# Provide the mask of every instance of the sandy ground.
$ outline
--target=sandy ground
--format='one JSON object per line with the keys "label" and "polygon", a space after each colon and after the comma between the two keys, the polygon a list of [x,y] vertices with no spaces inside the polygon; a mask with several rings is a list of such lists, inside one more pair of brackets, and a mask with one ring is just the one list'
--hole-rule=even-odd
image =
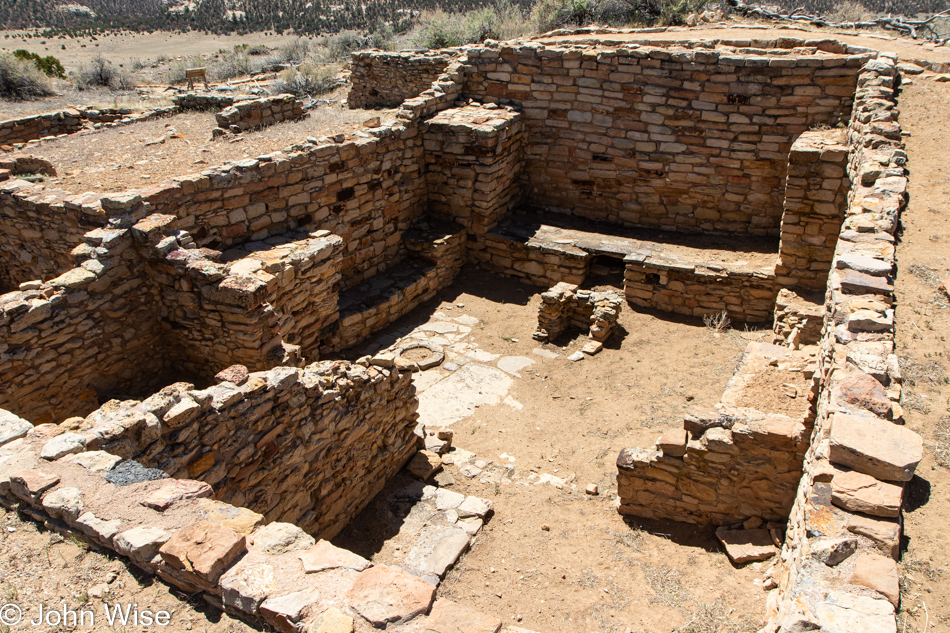
{"label": "sandy ground", "polygon": [[904,379],[903,404],[907,426],[923,435],[926,454],[905,494],[904,527],[906,549],[902,559],[902,617],[897,630],[950,632],[950,559],[947,552],[947,526],[950,519],[950,298],[937,292],[940,279],[950,278],[950,165],[944,156],[950,141],[946,104],[950,101],[950,85],[918,79],[903,89],[899,102],[902,127],[911,135],[905,139],[910,166],[909,204],[901,219],[903,230],[897,252],[899,271],[897,279],[896,346]]}
{"label": "sandy ground", "polygon": [[300,121],[280,123],[260,130],[211,140],[211,131],[216,125],[213,113],[187,113],[81,135],[72,135],[41,143],[31,148],[29,153],[47,158],[56,168],[57,176],[46,181],[49,187],[80,193],[88,191],[112,192],[144,187],[175,177],[203,171],[230,161],[237,161],[286,149],[295,144],[306,142],[307,137],[318,137],[340,133],[350,133],[361,129],[365,121],[378,116],[384,124],[394,120],[395,110],[350,110],[339,105],[343,93],[338,91],[332,105],[321,105],[313,109],[308,117]]}
{"label": "sandy ground", "polygon": [[[504,402],[478,407],[473,415],[452,423],[456,447],[474,452],[480,458],[513,467],[513,475],[497,482],[465,477],[455,465],[446,467],[456,491],[493,500],[495,514],[459,565],[449,572],[438,593],[526,628],[549,633],[590,632],[755,631],[761,624],[766,594],[752,582],[765,571],[760,564],[734,569],[719,548],[711,529],[667,522],[626,522],[616,511],[615,459],[622,447],[651,446],[666,427],[680,426],[687,407],[717,403],[748,341],[766,339],[766,332],[730,331],[717,337],[699,320],[686,321],[636,312],[625,304],[620,320],[623,330],[599,355],[574,364],[565,358],[587,340],[578,330],[544,348],[561,356],[551,360],[533,354],[539,343],[532,340],[540,298],[536,288],[469,268],[454,285],[390,329],[401,330],[437,314],[478,318],[470,337],[479,349],[502,357],[490,366],[514,355],[535,361],[519,372]],[[388,563],[396,555],[384,542],[392,527],[380,524],[377,508],[371,506],[335,542]],[[518,483],[533,472],[571,480],[564,488]],[[599,485],[598,496],[584,494],[589,482]]]}
{"label": "sandy ground", "polygon": [[950,47],[945,46],[935,47],[931,44],[920,42],[907,38],[898,38],[891,35],[882,35],[863,33],[859,35],[853,35],[836,30],[790,26],[776,29],[771,23],[753,28],[699,28],[646,34],[642,33],[597,35],[581,35],[564,37],[538,38],[543,42],[566,42],[599,38],[614,40],[639,40],[648,39],[655,42],[665,42],[688,39],[772,39],[780,37],[796,37],[810,39],[819,35],[823,37],[830,37],[855,46],[863,46],[880,50],[894,52],[903,60],[908,60],[925,58],[935,61],[950,61]]}

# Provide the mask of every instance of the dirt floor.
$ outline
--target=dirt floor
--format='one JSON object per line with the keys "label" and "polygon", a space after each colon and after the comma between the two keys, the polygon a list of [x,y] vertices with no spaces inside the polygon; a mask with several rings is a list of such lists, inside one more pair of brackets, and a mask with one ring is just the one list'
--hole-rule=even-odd
{"label": "dirt floor", "polygon": [[950,100],[950,85],[917,79],[903,88],[899,104],[903,129],[911,134],[905,139],[910,167],[909,204],[902,217],[902,231],[897,252],[899,270],[896,286],[896,346],[904,381],[903,404],[907,426],[924,437],[925,455],[905,493],[904,528],[906,549],[902,559],[902,616],[898,623],[898,630],[950,632],[950,560],[947,553],[947,526],[950,519],[950,299],[938,291],[940,280],[950,278],[950,167],[945,152],[950,143],[947,104]]}
{"label": "dirt floor", "polygon": [[[91,612],[82,622],[93,626],[78,626],[75,630],[87,631],[160,630],[175,633],[190,631],[205,633],[251,633],[255,629],[210,607],[201,599],[195,600],[129,565],[115,555],[94,550],[79,540],[68,539],[47,530],[30,520],[0,507],[0,606],[14,603],[20,607],[23,619],[20,625],[11,627],[0,623],[0,633],[26,630],[67,631],[75,628],[66,626],[30,626],[28,621],[38,617],[40,604],[47,610],[52,606],[61,610],[64,602],[70,610]],[[122,609],[136,603],[139,610],[166,611],[170,614],[168,627],[122,627],[118,621],[110,627],[105,610],[119,604]],[[9,617],[10,612],[0,610],[0,616]]]}
{"label": "dirt floor", "polygon": [[104,129],[88,134],[68,136],[40,143],[30,149],[29,153],[51,160],[57,171],[57,177],[45,181],[49,187],[80,193],[88,191],[112,192],[144,187],[175,177],[203,171],[209,168],[286,149],[307,139],[340,133],[351,133],[362,128],[363,122],[378,115],[384,124],[394,120],[395,110],[351,110],[341,106],[338,95],[332,105],[321,105],[313,109],[305,120],[277,124],[260,130],[211,140],[211,131],[216,125],[213,113],[186,113],[120,127]]}
{"label": "dirt floor", "polygon": [[[529,629],[550,633],[588,632],[755,631],[762,623],[766,593],[753,583],[765,570],[759,563],[736,570],[721,551],[711,529],[665,522],[625,522],[616,510],[616,458],[623,447],[651,446],[666,427],[681,426],[685,410],[692,405],[712,406],[718,401],[748,342],[770,338],[770,331],[730,331],[717,335],[700,320],[683,320],[637,312],[625,305],[621,314],[622,331],[599,355],[574,363],[565,358],[587,340],[575,331],[543,349],[560,354],[556,360],[535,355],[539,344],[532,339],[540,297],[536,288],[470,268],[436,299],[392,327],[399,331],[435,315],[476,317],[470,339],[480,350],[503,357],[523,357],[535,361],[520,371],[504,402],[478,407],[473,415],[453,423],[454,445],[508,470],[503,476],[468,478],[454,464],[446,467],[452,490],[492,500],[495,514],[458,565],[449,572],[438,593]],[[384,542],[394,532],[378,506],[371,506],[334,542],[384,562],[397,562],[399,554]],[[565,480],[563,485],[525,483],[532,473]],[[584,492],[590,482],[600,487],[596,497]]]}

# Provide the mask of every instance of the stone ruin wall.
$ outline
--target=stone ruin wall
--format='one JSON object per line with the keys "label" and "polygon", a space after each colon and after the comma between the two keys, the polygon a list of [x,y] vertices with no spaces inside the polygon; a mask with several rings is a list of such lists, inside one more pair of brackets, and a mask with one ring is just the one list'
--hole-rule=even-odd
{"label": "stone ruin wall", "polygon": [[86,129],[132,123],[173,113],[177,108],[160,108],[136,114],[129,108],[86,108],[69,108],[61,111],[39,114],[21,118],[0,121],[0,145],[18,145],[50,137],[76,133]]}
{"label": "stone ruin wall", "polygon": [[352,53],[350,67],[350,83],[352,87],[347,98],[347,105],[351,108],[391,107],[398,106],[406,100],[417,97],[430,88],[446,69],[457,53],[451,50],[441,50],[436,53],[387,53],[379,51],[362,51]]}
{"label": "stone ruin wall", "polygon": [[215,118],[219,128],[234,133],[240,133],[248,130],[257,129],[285,121],[291,121],[301,119],[305,115],[303,103],[291,94],[281,94],[258,99],[246,100],[231,105],[216,113]]}
{"label": "stone ruin wall", "polygon": [[823,58],[814,57],[815,43],[797,40],[798,47],[735,55],[713,50],[675,52],[659,49],[589,47],[557,50],[532,43],[469,49],[465,95],[484,101],[505,101],[521,109],[525,128],[525,159],[521,183],[524,199],[537,208],[621,224],[678,231],[779,235],[787,159],[795,137],[819,123],[832,125],[849,117],[858,72],[868,54]]}
{"label": "stone ruin wall", "polygon": [[[805,471],[791,513],[780,563],[773,577],[779,587],[769,595],[768,612],[772,629],[794,630],[795,623],[820,623],[858,611],[891,631],[899,597],[896,561],[900,555],[900,510],[905,482],[910,481],[922,451],[920,436],[901,426],[899,366],[894,351],[893,307],[894,241],[899,215],[906,203],[906,162],[897,115],[895,89],[900,76],[891,58],[883,56],[868,64],[861,76],[848,134],[851,153],[847,172],[854,183],[848,195],[849,209],[837,247],[827,294],[828,313],[821,343],[821,383],[815,427],[804,466]],[[872,565],[894,580],[893,586],[879,585],[871,592],[866,582],[857,580],[858,570]],[[818,561],[830,544],[858,552],[834,568]],[[879,445],[857,443],[854,435],[879,441]],[[867,491],[878,503],[868,503],[861,491]]]}

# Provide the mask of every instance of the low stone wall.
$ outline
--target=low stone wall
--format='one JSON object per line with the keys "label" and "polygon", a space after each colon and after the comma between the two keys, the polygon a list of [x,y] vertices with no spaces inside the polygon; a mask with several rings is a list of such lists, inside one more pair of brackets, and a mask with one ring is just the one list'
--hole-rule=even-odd
{"label": "low stone wall", "polygon": [[[499,631],[502,621],[435,596],[437,586],[401,568],[379,565],[316,538],[288,522],[270,522],[257,512],[213,498],[223,496],[204,481],[168,478],[160,471],[146,470],[114,453],[92,449],[101,439],[82,421],[67,427],[42,426],[32,430],[30,423],[0,411],[0,505],[29,517],[51,530],[116,555],[186,593],[261,627],[286,633],[383,628],[394,633],[456,630],[458,622],[477,622],[480,630]],[[196,420],[217,423],[213,411],[224,411],[223,426],[237,410],[249,410],[260,428],[254,432],[238,423],[238,430],[261,439],[244,447],[270,456],[277,450],[294,450],[309,437],[316,452],[312,460],[299,456],[305,472],[323,480],[331,471],[337,485],[322,486],[353,501],[344,514],[361,505],[362,490],[352,488],[354,481],[371,480],[378,472],[360,472],[352,479],[331,467],[319,472],[341,446],[350,452],[353,437],[337,434],[348,422],[352,433],[366,435],[366,441],[354,442],[362,459],[373,453],[370,470],[397,457],[392,445],[376,440],[385,429],[344,406],[411,391],[410,375],[343,364],[319,364],[300,370],[285,368],[260,376],[250,375],[243,384],[222,383],[216,392],[166,391],[128,409],[103,410],[96,421],[112,418],[120,426],[149,427],[153,442],[168,424],[157,419],[190,410],[182,403],[196,395],[201,402]],[[264,407],[247,405],[271,402],[281,411],[302,401],[323,418],[303,419],[295,427],[273,426]],[[467,496],[457,511],[480,527],[489,501]],[[314,506],[317,512],[339,510],[339,502]],[[437,490],[429,485],[422,490],[424,498],[434,498]],[[159,627],[173,615],[156,611]],[[93,619],[98,615],[80,605],[77,609]],[[321,494],[316,487],[295,494]],[[412,428],[407,416],[396,425]],[[353,397],[363,387],[372,395]],[[106,434],[121,432],[110,426]],[[342,468],[359,466],[349,461]],[[254,476],[271,474],[254,470]]]}
{"label": "low stone wall", "polygon": [[182,110],[194,110],[203,111],[207,110],[220,111],[235,104],[235,98],[229,95],[209,94],[201,94],[193,92],[188,92],[183,94],[179,94],[172,97],[172,101],[176,106]]}
{"label": "low stone wall", "polygon": [[304,115],[303,103],[291,94],[281,94],[262,98],[239,102],[221,111],[215,115],[216,122],[221,129],[235,133],[240,133],[250,129],[259,129],[279,122],[301,119]]}
{"label": "low stone wall", "polygon": [[845,130],[834,129],[804,132],[792,145],[785,185],[785,197],[778,262],[775,272],[777,282],[785,287],[816,290],[825,288],[845,210],[850,183],[847,174],[849,152]]}
{"label": "low stone wall", "polygon": [[738,265],[717,265],[682,261],[661,256],[645,256],[641,253],[633,253],[625,258],[625,276],[624,285],[626,298],[632,304],[690,316],[716,315],[725,312],[732,320],[742,322],[763,322],[771,319],[777,290],[773,271],[768,269],[754,270]]}
{"label": "low stone wall", "polygon": [[360,51],[352,54],[350,64],[351,73],[349,79],[351,87],[347,100],[349,108],[391,107],[400,105],[405,100],[417,97],[429,88],[445,70],[455,55],[452,51],[441,50],[435,53],[388,53],[380,51]]}
{"label": "low stone wall", "polygon": [[[911,479],[922,454],[922,439],[901,425],[901,374],[894,351],[893,308],[894,233],[906,201],[907,175],[894,95],[898,74],[892,57],[880,56],[863,68],[849,131],[851,154],[848,171],[852,184],[846,218],[837,244],[828,297],[831,313],[822,337],[821,384],[817,418],[781,557],[770,577],[777,586],[768,599],[768,631],[792,631],[831,627],[833,622],[860,621],[864,630],[896,630],[894,616],[901,595],[896,561],[900,555],[900,515],[905,483]],[[826,554],[832,548],[843,553],[830,562]]]}
{"label": "low stone wall", "polygon": [[538,317],[538,329],[533,335],[533,339],[545,342],[555,339],[572,326],[587,332],[589,337],[593,341],[601,343],[608,339],[617,323],[624,299],[618,291],[598,292],[587,290],[578,290],[577,285],[561,282],[542,294]]}
{"label": "low stone wall", "polygon": [[456,222],[472,234],[481,235],[495,227],[502,218],[511,212],[519,200],[518,180],[522,164],[522,145],[523,125],[517,112],[491,104],[487,105],[471,104],[464,107],[445,110],[423,122],[422,129],[425,151],[428,212],[432,216]]}
{"label": "low stone wall", "polygon": [[0,145],[11,145],[45,137],[73,133],[85,127],[85,118],[79,110],[71,108],[65,110],[49,113],[39,114],[18,119],[7,120],[0,122]]}
{"label": "low stone wall", "polygon": [[561,282],[577,285],[582,284],[587,275],[590,256],[585,251],[570,245],[546,244],[542,246],[535,246],[528,240],[522,240],[508,233],[496,232],[489,232],[469,244],[469,251],[473,260],[486,270],[497,273],[520,278],[536,286],[549,287]]}
{"label": "low stone wall", "polygon": [[[754,517],[768,521],[784,521],[791,509],[802,473],[802,464],[812,426],[812,418],[809,411],[817,362],[806,353],[797,353],[767,344],[750,344],[739,370],[730,382],[718,409],[691,412],[686,418],[683,429],[674,429],[660,437],[656,449],[623,449],[617,459],[619,508],[620,514],[704,524],[726,525]],[[752,393],[749,385],[767,375],[774,360],[784,368],[779,378],[770,380],[778,390],[780,381],[795,384],[797,405],[791,415],[767,409],[775,398],[756,384]]]}

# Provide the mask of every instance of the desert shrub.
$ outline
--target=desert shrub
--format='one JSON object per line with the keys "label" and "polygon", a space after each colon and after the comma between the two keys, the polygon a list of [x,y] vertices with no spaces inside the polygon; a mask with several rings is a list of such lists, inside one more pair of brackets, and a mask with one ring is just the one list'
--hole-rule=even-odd
{"label": "desert shrub", "polygon": [[270,53],[270,49],[265,45],[261,44],[257,44],[246,48],[247,54],[253,56],[261,56],[266,55]]}
{"label": "desert shrub", "polygon": [[467,44],[483,42],[487,39],[495,39],[513,37],[529,31],[523,15],[518,7],[510,2],[502,1],[492,6],[461,13],[451,13],[438,9],[423,12],[420,16],[418,29],[414,40],[417,46],[430,49],[460,46]]}
{"label": "desert shrub", "polygon": [[390,25],[384,25],[365,35],[355,31],[346,31],[321,39],[320,43],[326,57],[332,60],[337,60],[347,57],[350,53],[361,50],[374,49],[388,50],[393,48],[395,35]]}
{"label": "desert shrub", "polygon": [[866,19],[870,15],[866,7],[859,2],[852,0],[845,0],[837,5],[834,11],[827,15],[828,19],[834,22],[858,22]]}
{"label": "desert shrub", "polygon": [[23,100],[30,100],[54,94],[50,79],[46,74],[41,71],[30,61],[20,59],[10,54],[0,54],[0,97],[8,99]]}
{"label": "desert shrub", "polygon": [[65,78],[65,70],[59,59],[53,56],[42,57],[35,53],[32,53],[24,49],[19,49],[14,51],[13,55],[18,59],[31,62],[42,72],[50,77]]}
{"label": "desert shrub", "polygon": [[201,56],[194,56],[185,60],[176,60],[171,63],[165,73],[165,81],[171,85],[186,83],[186,69],[193,68],[207,67],[206,61]]}
{"label": "desert shrub", "polygon": [[334,66],[319,66],[304,63],[297,69],[289,68],[282,71],[274,87],[277,92],[293,94],[298,97],[307,96],[313,96],[328,93],[341,84],[337,76],[338,69]]}
{"label": "desert shrub", "polygon": [[104,87],[114,90],[126,90],[133,89],[135,85],[134,80],[130,74],[115,67],[111,62],[100,55],[96,55],[88,65],[83,65],[75,77],[74,83],[79,90]]}
{"label": "desert shrub", "polygon": [[224,53],[220,56],[219,60],[208,67],[207,73],[209,81],[222,81],[245,75],[251,74],[255,70],[259,68],[259,64],[253,63],[247,51],[236,47],[233,51]]}
{"label": "desert shrub", "polygon": [[539,31],[544,32],[560,28],[582,26],[590,24],[629,25],[675,25],[684,24],[689,14],[702,12],[710,0],[538,0],[532,11],[532,20]]}

